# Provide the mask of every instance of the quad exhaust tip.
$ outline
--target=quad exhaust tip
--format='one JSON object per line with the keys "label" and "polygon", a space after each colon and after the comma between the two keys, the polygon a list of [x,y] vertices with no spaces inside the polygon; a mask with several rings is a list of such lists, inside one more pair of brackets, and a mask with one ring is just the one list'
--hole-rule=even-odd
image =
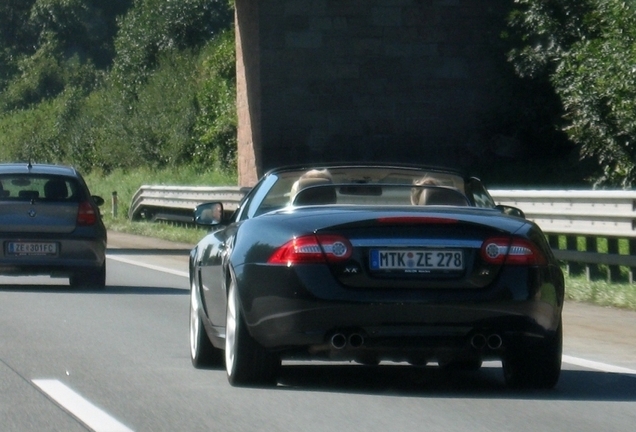
{"label": "quad exhaust tip", "polygon": [[334,334],[331,338],[330,341],[331,346],[335,349],[340,350],[348,347],[353,349],[362,347],[364,344],[364,337],[362,334],[355,332],[348,335],[339,332]]}
{"label": "quad exhaust tip", "polygon": [[348,342],[350,347],[353,348],[357,348],[361,347],[364,343],[364,338],[361,334],[357,333],[351,333],[353,334],[349,335]]}
{"label": "quad exhaust tip", "polygon": [[487,345],[490,349],[495,350],[501,348],[502,344],[502,338],[497,334],[493,334],[488,337],[487,341]]}
{"label": "quad exhaust tip", "polygon": [[[355,332],[348,335],[339,332],[332,335],[330,341],[331,347],[339,351],[348,347],[353,349],[362,347],[364,344],[364,337],[362,334]],[[481,350],[487,347],[488,349],[497,350],[502,347],[503,343],[501,336],[495,333],[486,336],[479,333],[472,336],[470,343],[476,349]]]}
{"label": "quad exhaust tip", "polygon": [[481,334],[476,334],[472,336],[470,343],[476,349],[480,350],[486,348],[486,347],[492,350],[496,350],[501,348],[503,344],[502,337],[498,334],[492,334],[486,337],[485,335]]}
{"label": "quad exhaust tip", "polygon": [[331,346],[336,349],[340,350],[345,348],[347,343],[347,339],[345,335],[341,333],[335,333],[331,338]]}
{"label": "quad exhaust tip", "polygon": [[486,337],[482,334],[475,334],[471,339],[471,345],[475,348],[479,350],[480,350],[486,347],[487,343]]}

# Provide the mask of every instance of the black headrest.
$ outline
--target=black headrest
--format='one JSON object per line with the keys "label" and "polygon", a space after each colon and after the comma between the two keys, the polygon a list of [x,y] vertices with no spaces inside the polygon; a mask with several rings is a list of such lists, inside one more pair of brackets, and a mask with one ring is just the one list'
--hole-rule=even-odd
{"label": "black headrest", "polygon": [[423,195],[425,195],[423,202],[424,205],[440,205],[463,206],[467,206],[468,203],[464,195],[454,189],[442,187],[437,187],[433,188],[429,188],[425,190]]}
{"label": "black headrest", "polygon": [[316,205],[335,204],[337,199],[335,187],[328,183],[318,186],[314,186],[306,187],[300,190],[295,197],[293,203],[295,205]]}
{"label": "black headrest", "polygon": [[51,179],[45,184],[44,189],[45,198],[50,199],[62,199],[67,198],[68,194],[67,186],[65,181],[57,179]]}

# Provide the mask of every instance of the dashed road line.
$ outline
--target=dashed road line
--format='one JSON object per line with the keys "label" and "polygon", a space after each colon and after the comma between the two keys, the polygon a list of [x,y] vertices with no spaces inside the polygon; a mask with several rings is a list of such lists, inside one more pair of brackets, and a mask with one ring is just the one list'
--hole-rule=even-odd
{"label": "dashed road line", "polygon": [[118,421],[59,381],[51,379],[34,379],[32,381],[38,388],[59,405],[95,432],[132,432],[132,430]]}

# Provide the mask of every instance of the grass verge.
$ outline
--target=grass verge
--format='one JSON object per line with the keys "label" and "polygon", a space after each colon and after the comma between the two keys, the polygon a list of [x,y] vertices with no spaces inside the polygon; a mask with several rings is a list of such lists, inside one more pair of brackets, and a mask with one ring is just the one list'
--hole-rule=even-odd
{"label": "grass verge", "polygon": [[609,283],[605,281],[588,281],[585,277],[579,276],[566,276],[566,299],[574,301],[584,302],[607,307],[614,307],[632,310],[636,310],[636,284],[622,283]]}
{"label": "grass verge", "polygon": [[[237,177],[235,173],[211,169],[204,169],[192,166],[183,166],[160,169],[138,168],[133,171],[127,171],[119,169],[106,174],[98,172],[92,172],[84,177],[93,195],[98,195],[105,199],[105,204],[100,208],[106,224],[114,227],[127,224],[128,218],[128,213],[133,196],[142,185],[198,186],[224,186],[237,184]],[[114,205],[113,193],[117,194],[117,211],[113,213]]]}
{"label": "grass verge", "polygon": [[[234,173],[211,169],[208,170],[190,166],[159,169],[139,168],[132,171],[116,170],[107,174],[95,172],[85,175],[85,179],[93,195],[99,195],[106,201],[100,209],[106,226],[110,230],[151,237],[159,238],[170,241],[195,244],[205,235],[205,230],[175,224],[140,222],[131,222],[128,217],[128,213],[133,196],[142,185],[199,186],[224,186],[237,184],[237,177]],[[113,196],[116,191],[116,205]]]}

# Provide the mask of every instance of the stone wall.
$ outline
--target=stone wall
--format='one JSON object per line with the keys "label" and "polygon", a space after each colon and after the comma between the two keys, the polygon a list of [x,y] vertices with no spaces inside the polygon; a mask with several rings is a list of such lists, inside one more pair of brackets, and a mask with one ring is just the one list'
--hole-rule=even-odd
{"label": "stone wall", "polygon": [[482,141],[490,139],[487,126],[511,102],[505,88],[505,53],[500,36],[512,0],[236,0],[239,136],[239,180],[242,185],[252,184],[267,170],[279,165],[331,161],[386,161],[463,166],[469,165]]}

